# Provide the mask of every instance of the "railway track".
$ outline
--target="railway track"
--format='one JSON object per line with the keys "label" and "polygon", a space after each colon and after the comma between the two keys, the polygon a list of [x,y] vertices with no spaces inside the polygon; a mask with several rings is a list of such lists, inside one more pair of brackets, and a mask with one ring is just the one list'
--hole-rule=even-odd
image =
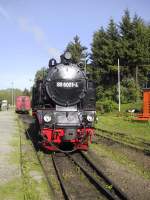
{"label": "railway track", "polygon": [[101,171],[96,167],[93,163],[84,153],[80,152],[72,154],[62,154],[64,153],[52,155],[52,157],[55,169],[56,169],[57,175],[65,197],[65,199],[69,200],[74,199],[100,199],[121,200],[126,200],[128,199],[126,195]]}
{"label": "railway track", "polygon": [[[137,142],[135,144],[134,137],[132,142],[131,139],[131,138],[128,137],[125,133],[113,132],[101,129],[96,129],[96,131],[95,135],[97,139],[93,142],[98,143],[99,143],[99,140],[104,139],[108,141],[110,141],[114,143],[118,143],[122,145],[126,146],[133,149],[137,151],[143,152],[145,155],[150,156],[150,143],[140,138],[136,138]],[[127,141],[129,141],[130,139],[130,142]]]}

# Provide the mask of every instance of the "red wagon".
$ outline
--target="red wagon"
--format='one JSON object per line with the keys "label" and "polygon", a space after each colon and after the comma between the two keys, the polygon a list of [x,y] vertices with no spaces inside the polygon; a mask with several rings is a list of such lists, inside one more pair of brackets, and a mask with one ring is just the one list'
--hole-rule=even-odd
{"label": "red wagon", "polygon": [[31,104],[30,97],[28,96],[18,96],[16,99],[16,113],[28,113],[29,112],[31,108]]}

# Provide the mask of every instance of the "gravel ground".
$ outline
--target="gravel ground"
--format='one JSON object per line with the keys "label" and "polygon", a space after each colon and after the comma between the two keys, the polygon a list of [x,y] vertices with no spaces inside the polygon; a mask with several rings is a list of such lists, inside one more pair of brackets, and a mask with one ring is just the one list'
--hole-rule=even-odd
{"label": "gravel ground", "polygon": [[[88,156],[92,158],[99,168],[104,171],[106,175],[107,175],[124,191],[131,200],[150,200],[150,179],[145,179],[142,175],[138,174],[134,168],[134,167],[128,165],[125,160],[125,163],[118,163],[117,160],[112,159],[109,154],[108,156],[102,149],[103,147],[98,145],[94,145],[91,149],[93,150],[88,152]],[[133,151],[132,149],[121,147],[123,146],[117,145],[108,145],[108,148],[114,153],[118,151],[119,153],[118,155],[122,154],[122,156],[128,156],[128,159],[135,162],[137,164],[133,165],[136,167],[140,165],[144,168],[142,169],[147,169],[150,165],[150,158],[139,152]],[[113,154],[116,155],[117,157],[117,154]]]}
{"label": "gravel ground", "polygon": [[108,140],[104,138],[100,138],[98,143],[101,144],[103,144],[110,148],[112,151],[119,152],[119,154],[121,154],[125,156],[132,162],[136,163],[136,165],[141,167],[145,170],[149,171],[150,174],[150,156],[147,155],[142,152],[142,151],[134,149],[135,148],[130,148],[129,146],[123,145],[120,143],[118,143],[112,140]]}

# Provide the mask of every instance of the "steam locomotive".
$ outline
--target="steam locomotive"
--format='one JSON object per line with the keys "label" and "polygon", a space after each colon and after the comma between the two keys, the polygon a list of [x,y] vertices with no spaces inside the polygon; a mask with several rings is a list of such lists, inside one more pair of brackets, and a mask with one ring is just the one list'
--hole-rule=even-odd
{"label": "steam locomotive", "polygon": [[95,109],[95,104],[96,100],[95,95],[95,90],[94,83],[90,80],[89,76],[83,69],[79,64],[74,64],[71,60],[71,55],[69,51],[61,55],[61,62],[58,64],[54,58],[49,61],[49,68],[48,68],[45,76],[41,80],[37,80],[33,87],[32,94],[32,112],[37,124],[38,128],[37,136],[40,145],[46,149],[50,151],[63,151],[88,150],[88,145],[94,133]]}

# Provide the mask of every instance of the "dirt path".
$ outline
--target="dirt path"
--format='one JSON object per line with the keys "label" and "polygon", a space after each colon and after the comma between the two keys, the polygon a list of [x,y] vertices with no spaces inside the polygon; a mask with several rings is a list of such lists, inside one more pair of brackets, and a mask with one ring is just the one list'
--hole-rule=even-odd
{"label": "dirt path", "polygon": [[15,111],[1,111],[0,114],[0,165],[0,194],[1,200],[5,199],[9,200],[10,199],[22,199],[21,187],[22,187],[21,181],[20,164],[20,158],[19,137],[19,133],[17,125],[17,118],[14,112]]}

